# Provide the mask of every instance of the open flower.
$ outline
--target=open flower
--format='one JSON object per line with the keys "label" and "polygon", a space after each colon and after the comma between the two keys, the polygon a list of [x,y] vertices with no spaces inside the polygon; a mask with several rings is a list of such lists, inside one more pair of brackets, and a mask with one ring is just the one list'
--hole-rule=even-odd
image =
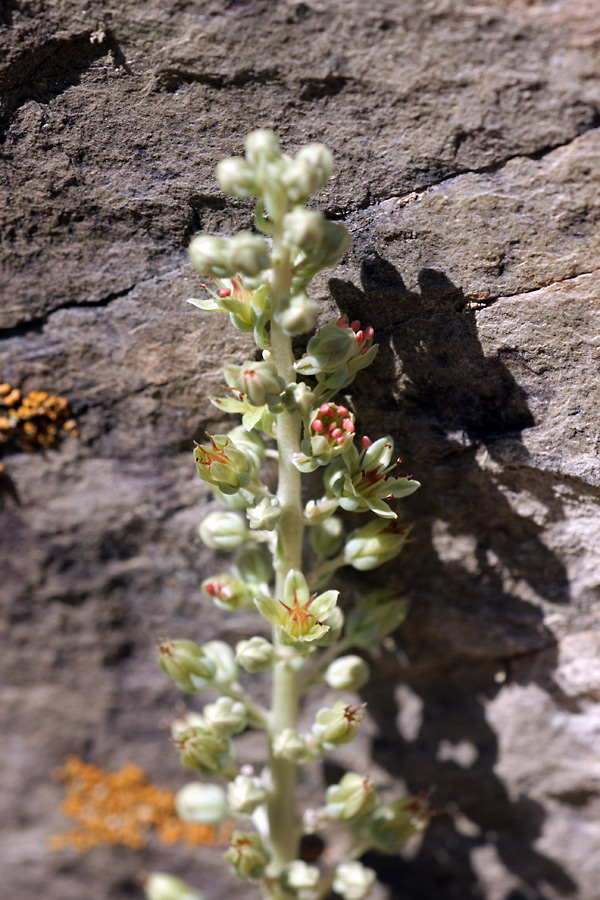
{"label": "open flower", "polygon": [[299,570],[292,569],[287,575],[284,586],[284,599],[278,601],[268,596],[262,595],[255,599],[255,603],[262,616],[273,625],[278,626],[281,639],[286,645],[298,642],[311,642],[320,638],[328,632],[330,626],[322,622],[332,611],[336,605],[339,592],[332,589],[319,595],[310,596],[305,578]]}
{"label": "open flower", "polygon": [[217,488],[226,494],[232,494],[245,487],[251,482],[253,475],[251,464],[243,452],[239,450],[228,435],[209,435],[210,444],[196,444],[194,455],[197,466],[197,472],[201,479]]}
{"label": "open flower", "polygon": [[207,312],[215,312],[228,313],[231,321],[235,328],[242,332],[254,332],[258,344],[263,350],[267,345],[265,328],[269,321],[270,315],[270,302],[268,296],[269,288],[267,284],[262,284],[255,290],[250,289],[238,273],[231,278],[212,278],[213,287],[205,284],[201,285],[211,298],[190,298],[188,302],[200,309]]}
{"label": "open flower", "polygon": [[398,515],[389,507],[386,500],[408,496],[421,486],[411,475],[404,476],[391,474],[400,458],[390,465],[393,454],[393,441],[391,437],[385,437],[373,442],[366,436],[361,439],[362,449],[360,453],[353,444],[349,445],[343,457],[326,472],[324,481],[329,495],[337,498],[341,507],[349,511],[359,512],[371,510],[381,517],[395,519]]}

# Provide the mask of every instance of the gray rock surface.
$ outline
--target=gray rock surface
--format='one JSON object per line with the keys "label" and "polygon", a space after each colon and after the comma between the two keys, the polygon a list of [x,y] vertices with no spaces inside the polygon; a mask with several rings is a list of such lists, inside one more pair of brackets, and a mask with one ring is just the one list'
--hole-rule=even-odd
{"label": "gray rock surface", "polygon": [[206,398],[218,385],[222,363],[241,359],[249,346],[218,317],[204,318],[182,301],[199,291],[184,250],[196,230],[227,232],[251,224],[251,208],[222,197],[211,172],[219,157],[240,152],[244,135],[255,126],[275,127],[290,152],[310,138],[328,143],[339,165],[319,200],[331,217],[345,220],[356,240],[349,256],[315,285],[325,320],[338,309],[373,325],[382,348],[376,365],[350,391],[361,429],[374,436],[389,432],[423,488],[404,504],[416,539],[387,570],[345,581],[348,591],[390,578],[409,590],[414,600],[408,622],[378,658],[373,684],[363,691],[372,715],[363,748],[380,780],[400,779],[414,791],[432,788],[437,815],[423,843],[400,860],[372,859],[395,900],[597,900],[600,877],[599,483],[600,103],[600,22],[596,0],[404,0],[343,0],[176,0],[137,2],[6,0],[0,12],[0,214],[1,227],[0,380],[68,397],[81,432],[44,454],[10,453],[3,457],[0,566],[4,637],[4,673],[1,861],[4,891],[10,900],[119,900],[141,896],[134,879],[142,868],[167,868],[193,880],[214,900],[233,894],[218,853],[153,846],[142,854],[122,849],[51,855],[44,840],[68,825],[58,813],[61,792],[49,776],[70,752],[110,769],[135,759],[162,785],[176,787],[186,780],[160,726],[180,698],[156,668],[154,642],[162,635],[236,639],[254,627],[251,614],[225,618],[202,603],[198,584],[216,565],[197,539],[196,527],[210,500],[191,465],[191,440],[220,422]]}

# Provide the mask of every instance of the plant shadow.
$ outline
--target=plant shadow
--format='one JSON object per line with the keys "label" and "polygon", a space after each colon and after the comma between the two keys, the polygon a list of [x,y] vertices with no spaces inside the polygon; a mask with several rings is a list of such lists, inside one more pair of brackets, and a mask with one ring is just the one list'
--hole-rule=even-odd
{"label": "plant shadow", "polygon": [[[569,603],[569,583],[564,565],[543,541],[543,528],[533,518],[513,510],[502,480],[506,476],[516,492],[523,484],[554,520],[563,518],[562,503],[553,490],[552,477],[529,467],[520,434],[535,424],[525,393],[500,357],[486,357],[477,333],[476,311],[443,272],[425,268],[418,274],[419,291],[409,291],[395,267],[374,252],[362,265],[360,289],[350,282],[332,279],[328,285],[340,312],[373,326],[380,346],[376,381],[358,378],[351,388],[360,433],[393,435],[411,473],[425,482],[422,489],[404,503],[416,540],[401,562],[388,564],[376,581],[396,579],[415,599],[401,634],[401,653],[384,652],[364,696],[381,735],[373,742],[373,759],[415,794],[432,788],[432,807],[439,811],[412,858],[367,856],[398,900],[480,900],[487,896],[473,861],[479,851],[492,852],[508,886],[503,900],[545,900],[551,896],[572,896],[578,888],[569,874],[535,847],[546,816],[541,804],[526,796],[512,797],[496,772],[498,739],[486,716],[486,707],[511,677],[511,660],[545,649],[546,666],[542,687],[547,690],[556,660],[555,637],[544,623],[544,610]],[[405,735],[398,726],[403,689],[419,709]],[[373,583],[373,572],[353,577],[355,590]],[[481,466],[482,452],[492,464]]]}

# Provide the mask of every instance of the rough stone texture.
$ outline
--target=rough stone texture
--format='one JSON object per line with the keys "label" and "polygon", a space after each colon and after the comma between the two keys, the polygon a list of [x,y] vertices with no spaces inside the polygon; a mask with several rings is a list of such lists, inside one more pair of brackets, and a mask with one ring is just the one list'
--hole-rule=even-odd
{"label": "rough stone texture", "polygon": [[1,589],[6,630],[3,720],[3,891],[12,900],[140,897],[135,874],[145,867],[170,868],[204,886],[212,900],[233,894],[217,854],[154,847],[142,854],[113,850],[50,856],[43,841],[64,826],[50,772],[71,752],[110,768],[135,758],[161,783],[177,786],[185,780],[159,726],[178,699],[155,667],[153,641],[166,634],[211,637],[237,637],[253,627],[249,613],[227,620],[199,603],[198,583],[214,564],[195,536],[208,497],[189,462],[191,439],[219,422],[207,400],[224,361],[240,359],[248,346],[216,317],[206,320],[181,302],[199,289],[183,248],[197,230],[229,231],[250,224],[250,206],[222,198],[211,173],[219,157],[240,151],[245,132],[258,125],[276,127],[290,152],[308,139],[322,139],[336,151],[337,173],[319,200],[356,235],[352,253],[315,286],[326,316],[338,308],[374,324],[382,348],[376,367],[353,386],[350,399],[365,432],[394,434],[407,465],[425,485],[405,506],[416,540],[385,573],[352,579],[357,588],[389,576],[410,590],[414,600],[407,624],[378,660],[374,682],[365,692],[373,716],[363,745],[380,780],[401,779],[413,790],[433,788],[433,805],[441,810],[424,841],[402,860],[372,859],[395,900],[597,900],[600,877],[600,697],[598,611],[599,484],[598,299],[600,284],[600,23],[596,0],[408,0],[404,2],[199,0],[92,2],[6,0],[0,13],[2,289],[0,313],[1,377],[27,390],[47,389],[69,397],[82,435],[43,455],[7,454],[3,482]]}

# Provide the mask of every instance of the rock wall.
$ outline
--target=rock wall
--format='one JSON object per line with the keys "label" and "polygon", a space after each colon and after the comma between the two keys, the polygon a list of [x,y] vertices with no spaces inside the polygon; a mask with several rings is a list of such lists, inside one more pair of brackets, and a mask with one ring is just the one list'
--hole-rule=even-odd
{"label": "rock wall", "polygon": [[416,538],[398,563],[351,581],[355,590],[387,577],[410,590],[413,600],[409,621],[378,658],[374,682],[364,693],[371,715],[366,748],[379,779],[401,779],[414,791],[431,788],[437,815],[423,843],[401,860],[372,859],[394,900],[597,900],[600,877],[600,763],[599,503],[598,297],[600,285],[600,22],[596,0],[377,0],[368,6],[355,0],[125,0],[113,6],[97,0],[5,0],[0,13],[2,292],[0,311],[0,381],[68,398],[80,433],[41,453],[3,453],[0,563],[4,637],[2,872],[10,900],[118,900],[141,895],[134,878],[141,868],[167,868],[191,879],[215,900],[233,893],[218,854],[153,846],[141,853],[120,849],[49,855],[44,840],[67,825],[58,812],[60,791],[49,775],[72,752],[110,769],[134,758],[161,784],[176,787],[186,780],[160,726],[179,699],[156,668],[153,644],[159,636],[238,637],[253,627],[250,613],[226,619],[202,604],[198,585],[215,564],[197,539],[196,525],[210,499],[192,470],[191,439],[220,424],[206,397],[216,388],[222,363],[241,359],[248,346],[217,318],[206,319],[183,302],[199,290],[184,250],[198,230],[225,232],[251,225],[250,205],[222,197],[211,173],[218,158],[240,152],[244,136],[254,126],[274,127],[291,153],[305,140],[324,140],[335,152],[338,170],[318,202],[355,235],[350,255],[316,284],[325,320],[338,309],[373,325],[382,348],[376,366],[354,384],[349,398],[366,433],[391,433],[422,489],[404,504]]}

